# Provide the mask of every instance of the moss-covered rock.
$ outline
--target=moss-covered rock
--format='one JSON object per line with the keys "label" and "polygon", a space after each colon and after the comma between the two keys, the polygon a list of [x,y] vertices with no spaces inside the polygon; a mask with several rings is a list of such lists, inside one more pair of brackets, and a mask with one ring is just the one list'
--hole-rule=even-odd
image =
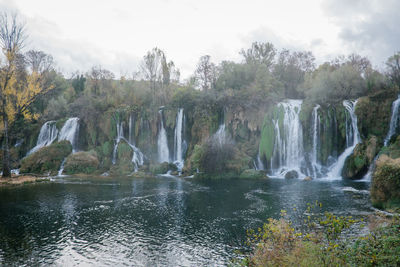
{"label": "moss-covered rock", "polygon": [[117,155],[116,164],[111,166],[110,171],[111,175],[126,175],[131,174],[134,170],[134,166],[132,162],[132,156],[133,152],[131,147],[123,140],[118,144],[117,151]]}
{"label": "moss-covered rock", "polygon": [[266,173],[263,171],[256,170],[252,169],[246,169],[248,170],[244,170],[240,175],[239,178],[250,179],[254,179],[267,178]]}
{"label": "moss-covered rock", "polygon": [[357,116],[358,120],[358,127],[360,132],[362,136],[366,137],[369,135],[373,135],[377,136],[379,140],[383,140],[385,137],[388,131],[391,115],[391,108],[393,101],[397,98],[398,92],[394,89],[386,89],[380,90],[369,96],[362,97],[358,100],[355,112]]}
{"label": "moss-covered rock", "polygon": [[66,160],[64,167],[64,172],[67,174],[79,174],[77,173],[91,174],[95,173],[98,169],[99,165],[99,161],[97,155],[95,151],[92,151],[88,152],[79,152],[69,155]]}
{"label": "moss-covered rock", "polygon": [[216,176],[222,173],[227,173],[239,176],[244,170],[249,168],[249,163],[251,160],[251,158],[237,148],[233,143],[217,144],[211,139],[202,145],[196,145],[194,150],[189,160],[190,162],[191,170],[198,170],[203,174]]}
{"label": "moss-covered rock", "polygon": [[151,173],[155,175],[159,174],[163,174],[167,173],[169,169],[169,165],[171,165],[167,162],[162,162],[164,163],[156,164],[151,164],[149,168],[150,172]]}
{"label": "moss-covered rock", "polygon": [[285,174],[285,179],[294,179],[299,177],[299,175],[297,171],[293,170],[289,171]]}
{"label": "moss-covered rock", "polygon": [[375,170],[373,174],[371,188],[371,199],[374,206],[381,208],[387,208],[400,207],[400,158],[393,159],[386,155],[381,155],[377,161]]}
{"label": "moss-covered rock", "polygon": [[373,161],[378,151],[378,140],[376,136],[371,136],[368,140],[361,143],[356,146],[352,154],[346,159],[342,172],[342,177],[348,179],[359,179],[363,178],[368,171],[368,167]]}
{"label": "moss-covered rock", "polygon": [[61,141],[40,149],[36,152],[21,160],[21,164],[20,173],[49,174],[53,175],[57,174],[62,162],[72,151],[72,147],[69,141]]}

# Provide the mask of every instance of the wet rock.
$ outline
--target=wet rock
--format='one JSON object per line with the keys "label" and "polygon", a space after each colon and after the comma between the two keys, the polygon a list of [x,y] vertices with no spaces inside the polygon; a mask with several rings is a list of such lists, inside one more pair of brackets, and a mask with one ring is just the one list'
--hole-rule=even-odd
{"label": "wet rock", "polygon": [[314,179],[312,177],[308,176],[304,178],[304,181],[311,181]]}
{"label": "wet rock", "polygon": [[285,175],[285,179],[291,179],[298,178],[299,176],[297,172],[298,171],[292,170],[290,171],[288,171]]}

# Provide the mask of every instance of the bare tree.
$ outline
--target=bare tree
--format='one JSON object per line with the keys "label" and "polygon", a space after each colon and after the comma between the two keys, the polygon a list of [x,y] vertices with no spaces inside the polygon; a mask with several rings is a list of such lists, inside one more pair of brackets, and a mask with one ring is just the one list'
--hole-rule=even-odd
{"label": "bare tree", "polygon": [[201,88],[206,91],[215,87],[215,85],[217,77],[217,70],[215,64],[210,61],[211,57],[208,55],[206,55],[201,57],[197,66],[195,73],[195,77]]}
{"label": "bare tree", "polygon": [[156,93],[157,82],[161,80],[162,78],[163,70],[162,66],[163,58],[165,61],[165,56],[163,52],[159,49],[156,47],[149,51],[148,51],[146,55],[143,57],[143,61],[140,67],[141,67],[141,71],[143,75],[146,80],[150,81],[150,83],[151,89],[153,93],[153,96],[155,99]]}
{"label": "bare tree", "polygon": [[400,88],[400,51],[392,56],[387,60],[386,64],[388,71],[388,75],[394,84],[397,84]]}
{"label": "bare tree", "polygon": [[50,71],[53,67],[54,61],[52,56],[47,54],[42,51],[31,50],[26,53],[25,54],[25,59],[27,64],[30,69],[30,71],[35,72],[42,73]]}
{"label": "bare tree", "polygon": [[102,66],[94,66],[86,75],[89,85],[93,91],[94,95],[96,95],[100,94],[101,89],[106,87],[110,87],[110,81],[114,79],[115,78],[114,74],[110,71],[101,67]]}

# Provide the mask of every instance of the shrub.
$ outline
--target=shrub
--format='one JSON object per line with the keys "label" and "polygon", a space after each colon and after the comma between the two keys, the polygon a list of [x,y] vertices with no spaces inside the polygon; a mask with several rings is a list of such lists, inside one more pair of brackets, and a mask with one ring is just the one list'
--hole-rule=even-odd
{"label": "shrub", "polygon": [[40,149],[36,152],[28,156],[21,161],[21,167],[20,172],[23,173],[46,174],[48,173],[52,175],[55,175],[60,167],[62,162],[72,151],[72,147],[69,141],[61,141]]}

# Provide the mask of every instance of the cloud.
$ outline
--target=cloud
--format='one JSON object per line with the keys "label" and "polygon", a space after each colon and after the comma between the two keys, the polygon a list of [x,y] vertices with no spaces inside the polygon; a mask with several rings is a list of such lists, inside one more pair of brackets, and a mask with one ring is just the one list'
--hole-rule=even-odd
{"label": "cloud", "polygon": [[340,28],[338,37],[342,40],[344,46],[345,46],[353,52],[370,56],[374,63],[381,65],[391,55],[400,49],[400,17],[398,13],[400,9],[400,1],[394,0],[379,1],[377,0],[357,0],[353,1],[343,0],[326,0],[322,6],[324,11],[330,18],[333,23]]}

